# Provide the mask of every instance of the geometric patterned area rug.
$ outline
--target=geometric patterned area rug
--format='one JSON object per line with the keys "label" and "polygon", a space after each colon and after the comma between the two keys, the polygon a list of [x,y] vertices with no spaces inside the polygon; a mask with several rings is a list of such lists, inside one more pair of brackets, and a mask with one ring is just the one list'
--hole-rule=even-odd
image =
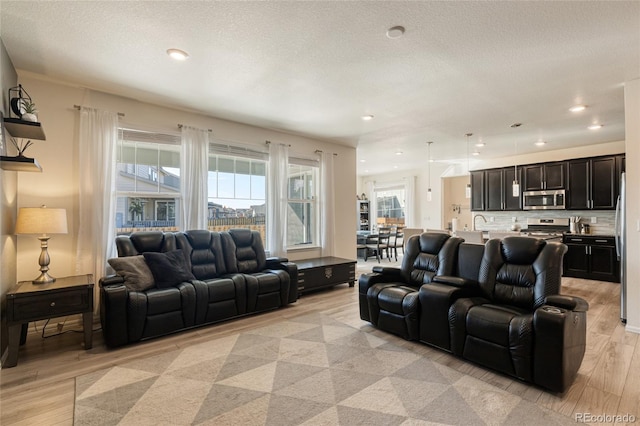
{"label": "geometric patterned area rug", "polygon": [[124,364],[77,377],[74,425],[405,425],[451,424],[460,425],[532,425],[575,424],[572,419],[541,407],[494,386],[422,357],[390,342],[321,314],[308,314],[275,324]]}

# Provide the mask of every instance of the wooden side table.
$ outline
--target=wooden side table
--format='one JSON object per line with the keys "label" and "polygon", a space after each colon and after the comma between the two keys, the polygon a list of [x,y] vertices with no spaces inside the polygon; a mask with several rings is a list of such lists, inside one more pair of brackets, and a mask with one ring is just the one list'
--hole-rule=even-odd
{"label": "wooden side table", "polygon": [[83,317],[84,345],[86,350],[92,348],[93,320],[93,302],[94,280],[91,274],[83,275],[57,278],[55,282],[47,284],[34,284],[30,281],[24,281],[20,282],[6,294],[6,308],[8,331],[8,348],[2,359],[2,368],[13,367],[17,365],[19,345],[25,344],[28,322],[82,313]]}

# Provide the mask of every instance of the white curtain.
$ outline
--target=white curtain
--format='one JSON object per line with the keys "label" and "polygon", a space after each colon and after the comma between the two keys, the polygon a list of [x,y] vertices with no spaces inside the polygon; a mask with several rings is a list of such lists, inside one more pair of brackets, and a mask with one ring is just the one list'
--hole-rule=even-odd
{"label": "white curtain", "polygon": [[79,225],[77,241],[76,270],[78,274],[92,273],[96,281],[107,273],[107,259],[116,256],[115,245],[115,166],[118,137],[118,117],[117,113],[82,107],[80,111],[79,152]]}
{"label": "white curtain", "polygon": [[267,196],[267,248],[271,256],[287,257],[286,239],[288,202],[288,146],[283,144],[273,143],[269,143],[269,166]]}
{"label": "white curtain", "polygon": [[321,246],[321,256],[333,256],[335,248],[335,215],[334,211],[335,207],[334,186],[334,153],[323,153],[321,158],[320,179],[320,226],[321,234],[320,238]]}
{"label": "white curtain", "polygon": [[405,190],[405,227],[417,227],[418,221],[417,219],[416,208],[415,183],[416,179],[415,175],[406,177]]}
{"label": "white curtain", "polygon": [[183,126],[181,140],[180,175],[182,199],[181,206],[180,229],[184,231],[189,230],[206,230],[208,225],[208,161],[209,135],[208,131],[187,126]]}

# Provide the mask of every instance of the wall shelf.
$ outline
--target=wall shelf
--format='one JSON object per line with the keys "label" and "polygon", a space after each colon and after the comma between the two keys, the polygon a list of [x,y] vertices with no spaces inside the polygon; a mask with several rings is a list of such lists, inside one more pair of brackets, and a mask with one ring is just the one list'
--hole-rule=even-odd
{"label": "wall shelf", "polygon": [[42,172],[42,168],[39,164],[36,159],[32,158],[15,156],[16,157],[0,156],[0,167],[4,170],[12,171],[29,172]]}
{"label": "wall shelf", "polygon": [[46,140],[45,134],[40,122],[31,122],[18,119],[5,117],[3,120],[5,128],[13,137],[27,139]]}

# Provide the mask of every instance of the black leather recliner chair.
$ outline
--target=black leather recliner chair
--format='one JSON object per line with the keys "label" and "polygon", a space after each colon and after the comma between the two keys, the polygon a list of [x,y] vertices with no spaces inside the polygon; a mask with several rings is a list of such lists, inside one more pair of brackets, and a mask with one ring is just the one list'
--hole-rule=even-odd
{"label": "black leather recliner chair", "polygon": [[381,267],[377,266],[373,268],[373,273],[362,275],[359,280],[359,292],[360,314],[361,318],[370,322],[378,328],[398,335],[408,340],[417,340],[419,336],[418,329],[418,290],[423,284],[430,283],[435,275],[451,275],[456,259],[458,245],[464,240],[444,234],[424,234],[412,236],[407,242],[402,263],[400,268]]}
{"label": "black leather recliner chair", "polygon": [[247,308],[250,312],[263,310],[271,306],[282,306],[297,301],[297,268],[287,268],[286,259],[276,258],[266,258],[264,247],[259,232],[246,229],[231,229],[223,235],[223,251],[225,255],[229,274],[240,274],[245,278],[247,289]]}
{"label": "black leather recliner chair", "polygon": [[565,245],[526,237],[507,237],[501,240],[492,238],[486,245],[478,276],[480,296],[457,299],[451,306],[449,311],[452,352],[469,360],[561,393],[572,382],[582,361],[586,344],[586,320],[587,302],[580,298],[560,295],[563,256],[567,249]]}

